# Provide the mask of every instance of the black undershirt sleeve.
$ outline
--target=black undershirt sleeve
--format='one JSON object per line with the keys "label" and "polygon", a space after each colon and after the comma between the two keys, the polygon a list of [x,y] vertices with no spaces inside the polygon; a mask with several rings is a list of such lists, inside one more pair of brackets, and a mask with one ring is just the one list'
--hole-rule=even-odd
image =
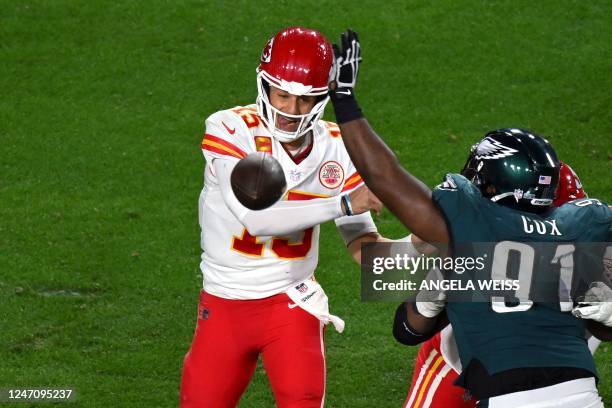
{"label": "black undershirt sleeve", "polygon": [[410,346],[417,345],[428,340],[441,330],[449,323],[445,312],[444,310],[439,316],[438,314],[436,324],[430,333],[419,333],[409,325],[407,317],[407,307],[414,307],[414,302],[404,302],[397,307],[395,314],[393,328],[393,336],[399,343]]}

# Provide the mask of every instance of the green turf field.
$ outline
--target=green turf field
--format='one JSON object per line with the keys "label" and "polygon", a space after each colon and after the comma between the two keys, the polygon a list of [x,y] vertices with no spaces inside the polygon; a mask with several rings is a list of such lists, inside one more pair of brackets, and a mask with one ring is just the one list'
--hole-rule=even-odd
{"label": "green turf field", "polygon": [[[191,340],[200,285],[197,201],[202,181],[203,158],[200,152],[203,118],[217,110],[255,101],[255,68],[265,40],[284,26],[298,24],[317,28],[334,41],[347,26],[359,31],[364,57],[358,89],[359,99],[371,122],[413,173],[433,186],[447,170],[459,170],[471,144],[491,127],[522,126],[548,136],[560,154],[581,176],[589,194],[611,201],[612,172],[612,1],[412,1],[316,2],[126,1],[1,1],[0,15],[0,387],[75,387],[78,407],[176,407],[182,360]],[[323,226],[318,277],[331,298],[332,310],[348,322],[343,335],[327,332],[327,407],[400,407],[406,393],[416,349],[396,345],[390,334],[394,303],[360,303],[359,268],[343,252],[341,240],[331,224]],[[274,405],[264,373],[259,369],[240,406],[267,407]],[[601,373],[600,391],[608,404],[612,404],[612,351],[604,344],[595,356]],[[394,239],[406,235],[404,228],[387,212],[376,219],[381,232]]]}

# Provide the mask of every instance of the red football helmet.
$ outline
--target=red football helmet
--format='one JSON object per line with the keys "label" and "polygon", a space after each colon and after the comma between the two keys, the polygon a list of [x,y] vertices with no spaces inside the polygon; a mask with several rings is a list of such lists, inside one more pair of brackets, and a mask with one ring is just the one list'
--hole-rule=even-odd
{"label": "red football helmet", "polygon": [[[281,31],[269,40],[262,51],[260,64],[257,70],[258,93],[257,104],[260,117],[275,138],[282,142],[290,142],[300,137],[310,131],[316,122],[322,115],[328,100],[328,85],[332,76],[334,56],[331,45],[322,34],[314,30],[300,27],[291,27]],[[293,115],[284,113],[273,107],[269,101],[269,88],[270,84],[294,95],[321,96],[309,114]],[[282,115],[288,118],[300,121],[296,131],[292,132],[284,131],[276,127],[276,115]]]}
{"label": "red football helmet", "polygon": [[562,162],[560,163],[559,180],[553,204],[558,207],[569,201],[586,197],[586,195],[583,189],[580,179],[570,166]]}

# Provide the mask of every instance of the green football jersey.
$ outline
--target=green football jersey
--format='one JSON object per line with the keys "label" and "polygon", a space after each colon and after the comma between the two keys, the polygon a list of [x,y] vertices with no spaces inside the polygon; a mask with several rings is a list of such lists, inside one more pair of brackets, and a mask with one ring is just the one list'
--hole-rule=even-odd
{"label": "green football jersey", "polygon": [[[517,368],[540,367],[573,367],[587,370],[596,375],[596,369],[585,339],[585,321],[570,314],[572,302],[561,303],[545,297],[546,301],[528,300],[529,286],[535,281],[548,286],[549,291],[557,296],[562,285],[558,272],[561,265],[557,265],[557,275],[552,277],[554,263],[567,262],[568,257],[561,259],[560,254],[573,253],[575,246],[592,242],[609,242],[611,238],[612,209],[595,199],[584,199],[571,202],[542,215],[518,211],[493,202],[482,196],[478,188],[461,175],[451,174],[433,191],[433,196],[446,217],[450,231],[454,256],[484,256],[486,268],[478,273],[479,278],[500,276],[500,266],[519,264],[517,277],[525,291],[519,302],[492,301],[499,298],[483,298],[472,301],[452,301],[452,294],[447,305],[447,313],[453,328],[460,356],[464,370],[473,360],[478,360],[490,375]],[[502,262],[496,262],[495,257],[503,257]],[[571,272],[572,263],[564,266]],[[504,269],[501,276],[508,277]]]}

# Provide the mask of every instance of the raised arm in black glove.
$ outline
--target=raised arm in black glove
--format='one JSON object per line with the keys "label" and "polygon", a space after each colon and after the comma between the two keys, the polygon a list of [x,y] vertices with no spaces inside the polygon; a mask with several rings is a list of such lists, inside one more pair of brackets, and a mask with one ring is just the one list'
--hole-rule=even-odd
{"label": "raised arm in black glove", "polygon": [[341,37],[340,46],[334,45],[335,61],[335,78],[330,95],[345,146],[358,171],[370,189],[397,217],[405,225],[424,241],[440,244],[448,244],[450,237],[444,216],[432,200],[431,190],[422,182],[404,170],[394,153],[374,131],[363,114],[355,98],[355,86],[361,60],[360,44],[356,33],[348,29]]}
{"label": "raised arm in black glove", "polygon": [[361,110],[355,98],[355,87],[361,59],[361,51],[357,33],[349,29],[341,35],[340,47],[333,43],[336,71],[334,80],[335,86],[330,87],[330,97],[333,105],[337,120],[339,124],[347,122],[363,117]]}

